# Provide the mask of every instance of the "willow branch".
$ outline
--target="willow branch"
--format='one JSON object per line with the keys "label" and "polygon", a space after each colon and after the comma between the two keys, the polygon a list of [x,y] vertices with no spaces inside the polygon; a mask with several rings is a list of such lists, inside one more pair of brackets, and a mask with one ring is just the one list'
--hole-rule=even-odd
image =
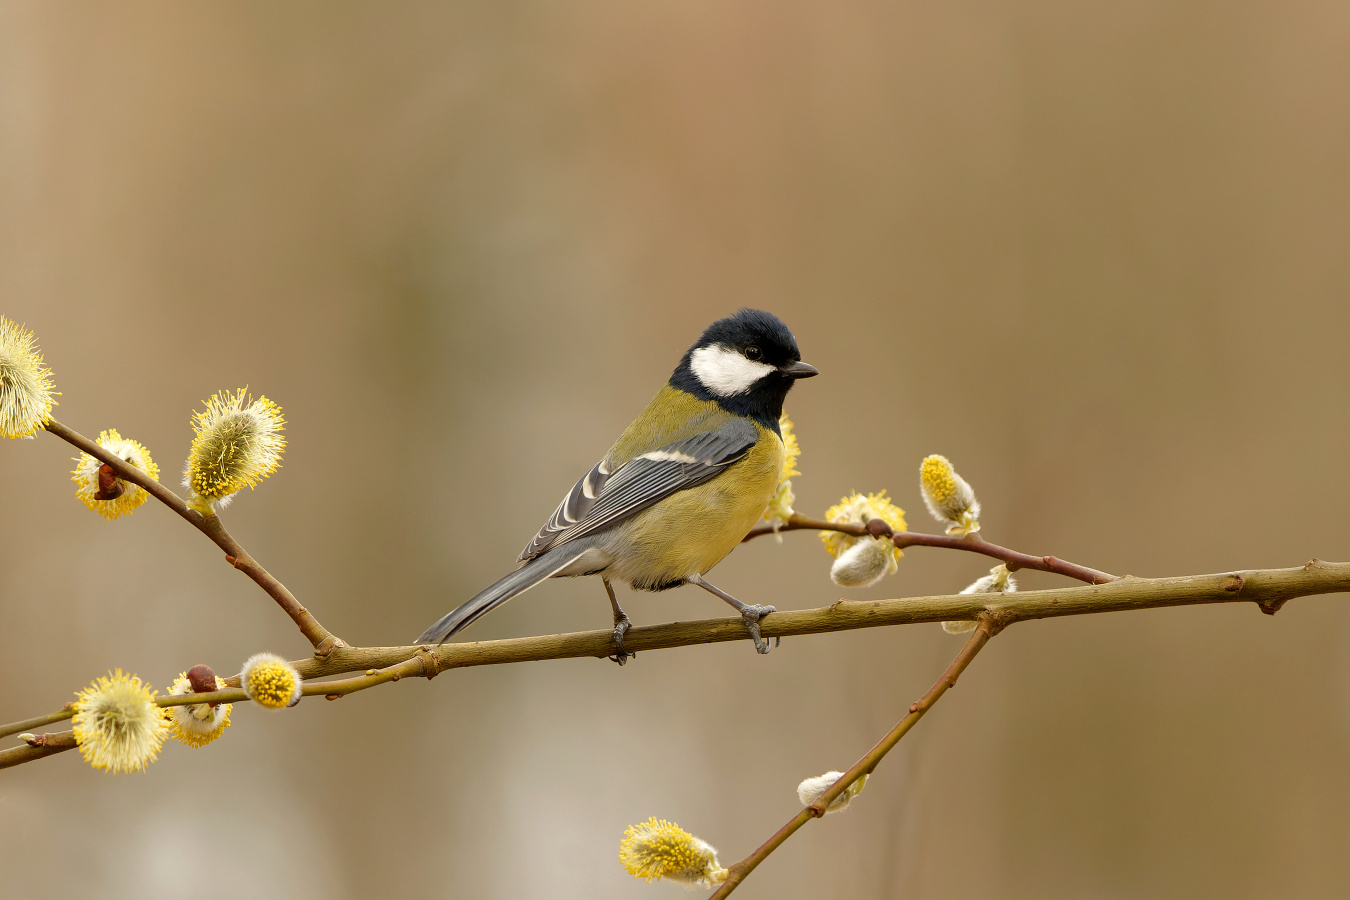
{"label": "willow branch", "polygon": [[36,737],[32,743],[26,743],[22,746],[0,751],[0,769],[6,768],[48,757],[77,747],[73,732],[62,732],[54,734],[44,734]]}
{"label": "willow branch", "polygon": [[[1350,591],[1350,564],[1312,560],[1300,567],[1161,578],[1122,577],[1110,583],[1001,594],[963,594],[866,601],[840,600],[828,607],[774,612],[761,621],[761,632],[768,637],[782,637],[900,625],[976,619],[985,613],[1001,628],[1022,620],[1218,603],[1253,602],[1264,613],[1273,614],[1292,598]],[[615,654],[612,628],[603,630],[434,646],[366,647],[339,646],[326,656],[313,656],[293,662],[304,679],[305,695],[343,695],[411,675],[431,676],[455,668],[586,657],[607,658]],[[623,638],[629,651],[646,651],[749,639],[741,617],[632,627]],[[236,677],[226,680],[234,688],[210,693],[158,698],[161,706],[203,702],[239,702],[246,699]],[[0,726],[0,738],[72,716],[69,707],[45,716]],[[339,682],[310,680],[360,671],[366,674]]]}
{"label": "willow branch", "polygon": [[910,706],[907,713],[888,734],[846,772],[811,805],[800,811],[750,855],[728,867],[728,877],[709,900],[728,897],[752,871],[800,828],[812,819],[822,817],[832,802],[860,777],[871,774],[883,759],[957,680],[969,664],[991,638],[1003,627],[989,614],[980,615],[979,623],[963,648],[940,678],[921,699]]}
{"label": "willow branch", "polygon": [[897,548],[904,549],[913,546],[937,547],[978,553],[1003,561],[1010,570],[1033,569],[1062,575],[1092,584],[1103,584],[1114,580],[1117,576],[1065,561],[1053,556],[1034,556],[987,542],[977,534],[958,537],[912,532],[895,532],[882,519],[874,519],[865,525],[854,523],[831,523],[794,513],[789,519],[776,527],[768,524],[755,527],[743,538],[743,542],[767,534],[800,530],[835,531],[857,536],[870,535],[877,537],[889,536]]}
{"label": "willow branch", "polygon": [[120,479],[136,484],[167,506],[213,541],[226,555],[226,560],[253,580],[290,616],[305,637],[310,641],[318,655],[325,655],[336,647],[345,646],[345,642],[325,629],[288,589],[256,561],[227,531],[217,515],[204,516],[192,509],[175,493],[139,468],[128,463],[77,432],[52,419],[44,427],[49,432],[110,466]]}
{"label": "willow branch", "polygon": [[[1289,598],[1350,591],[1350,564],[1312,560],[1300,567],[1159,578],[1124,577],[1105,584],[999,594],[957,594],[882,600],[840,600],[827,607],[773,612],[760,623],[763,635],[784,637],[886,626],[975,619],[987,612],[1003,625],[1022,620],[1215,603],[1253,602],[1264,612],[1274,614]],[[449,643],[432,648],[438,672],[462,667],[584,657],[606,658],[616,653],[611,629],[490,641]],[[625,647],[634,652],[749,639],[742,619],[737,617],[632,627],[624,637]],[[420,647],[343,647],[326,657],[297,661],[296,666],[306,679],[389,665],[411,658]]]}

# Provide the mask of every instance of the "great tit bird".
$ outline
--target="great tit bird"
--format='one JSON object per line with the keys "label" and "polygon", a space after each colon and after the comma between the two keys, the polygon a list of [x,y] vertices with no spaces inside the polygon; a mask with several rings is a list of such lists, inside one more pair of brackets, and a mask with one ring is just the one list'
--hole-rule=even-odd
{"label": "great tit bird", "polygon": [[713,323],[684,355],[668,382],[605,455],[568,493],[553,515],[519,555],[521,566],[437,621],[416,640],[422,644],[440,644],[492,610],[547,578],[600,574],[613,610],[617,662],[627,657],[622,640],[631,623],[617,601],[611,582],[622,580],[638,590],[659,591],[685,584],[697,584],[732,605],[741,614],[760,654],[769,652],[758,623],[775,608],[746,604],[707,582],[702,576],[729,554],[763,515],[776,490],[784,464],[784,447],[779,427],[785,397],[797,379],[817,375],[819,370],[802,361],[794,336],[776,316],[760,310],[746,309]]}

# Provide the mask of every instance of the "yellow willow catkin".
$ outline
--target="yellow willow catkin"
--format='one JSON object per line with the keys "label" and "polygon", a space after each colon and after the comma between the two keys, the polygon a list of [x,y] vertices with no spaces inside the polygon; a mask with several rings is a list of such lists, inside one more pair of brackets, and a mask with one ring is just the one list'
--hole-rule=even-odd
{"label": "yellow willow catkin", "polygon": [[19,438],[31,436],[50,420],[54,403],[51,370],[45,367],[34,334],[0,314],[0,437]]}
{"label": "yellow willow catkin", "polygon": [[635,877],[650,881],[663,878],[690,885],[710,886],[722,883],[727,878],[727,870],[719,865],[715,849],[705,842],[690,834],[674,823],[654,818],[627,828],[620,846],[619,859],[626,870]]}
{"label": "yellow willow catkin", "polygon": [[947,534],[957,536],[974,533],[980,530],[978,519],[981,510],[972,488],[954,469],[950,462],[942,455],[930,455],[924,459],[921,465],[921,487],[926,506],[935,519],[945,524]]}
{"label": "yellow willow catkin", "polygon": [[193,425],[195,434],[185,471],[184,484],[197,497],[207,502],[223,502],[245,486],[252,488],[280,466],[285,440],[281,433],[285,422],[280,408],[265,396],[253,401],[245,388],[233,393],[221,392],[212,395],[206,402],[206,410],[194,414]]}

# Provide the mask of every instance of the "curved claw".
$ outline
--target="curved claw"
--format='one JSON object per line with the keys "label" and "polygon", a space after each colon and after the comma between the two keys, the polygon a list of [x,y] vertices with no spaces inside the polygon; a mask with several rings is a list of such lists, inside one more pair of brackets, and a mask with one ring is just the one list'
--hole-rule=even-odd
{"label": "curved claw", "polygon": [[631,626],[630,620],[625,617],[616,622],[613,631],[613,638],[616,648],[616,653],[608,658],[621,666],[625,664],[628,658],[635,657],[637,653],[632,653],[626,650],[623,641],[624,636]]}
{"label": "curved claw", "polygon": [[760,622],[771,613],[776,612],[776,608],[769,605],[747,605],[741,611],[741,615],[752,638],[757,652],[762,655],[770,653],[770,647],[767,641],[761,636]]}

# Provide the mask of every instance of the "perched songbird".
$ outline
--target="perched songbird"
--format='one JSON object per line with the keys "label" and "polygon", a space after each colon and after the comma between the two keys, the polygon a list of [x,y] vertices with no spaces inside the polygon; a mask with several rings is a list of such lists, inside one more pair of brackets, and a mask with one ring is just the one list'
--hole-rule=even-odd
{"label": "perched songbird", "polygon": [[731,552],[763,515],[778,485],[785,460],[779,425],[784,399],[796,379],[818,375],[817,368],[802,362],[794,336],[778,318],[764,311],[745,309],[713,323],[686,353],[665,386],[594,467],[569,492],[555,513],[519,555],[520,567],[440,619],[417,639],[417,643],[440,643],[500,605],[549,577],[600,575],[613,609],[618,662],[627,656],[622,640],[631,623],[617,602],[611,582],[622,580],[638,590],[660,591],[688,583],[701,586],[739,610],[760,654],[769,651],[758,624],[774,607],[748,605],[708,583],[702,576]]}

